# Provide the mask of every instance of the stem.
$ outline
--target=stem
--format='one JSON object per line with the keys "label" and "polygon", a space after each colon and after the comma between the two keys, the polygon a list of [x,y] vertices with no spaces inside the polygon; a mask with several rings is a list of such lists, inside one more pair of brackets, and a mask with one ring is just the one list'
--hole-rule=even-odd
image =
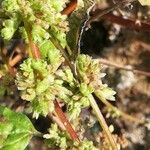
{"label": "stem", "polygon": [[53,36],[51,39],[50,37],[50,40],[54,45],[56,48],[60,50],[67,63],[71,70],[76,80],[79,81],[79,79],[74,65],[73,67],[73,63],[72,65],[70,58],[69,60],[69,57],[63,48]]}
{"label": "stem", "polygon": [[37,136],[38,137],[43,138],[43,137],[42,133],[38,132],[37,132],[33,134],[33,136]]}
{"label": "stem", "polygon": [[58,117],[57,113],[53,114],[52,113],[48,113],[48,117],[50,118],[58,125],[61,130],[66,130],[65,126],[63,124],[59,118]]}
{"label": "stem", "polygon": [[22,60],[23,56],[20,54],[19,54],[16,56],[11,60],[9,60],[9,64],[12,68],[13,67],[21,60]]}
{"label": "stem", "polygon": [[38,47],[34,42],[30,41],[30,45],[32,52],[33,57],[36,59],[40,59],[41,57],[40,51]]}
{"label": "stem", "polygon": [[56,99],[54,103],[55,105],[55,111],[57,114],[59,118],[63,124],[70,135],[72,139],[73,140],[74,140],[78,142],[80,142],[80,141],[77,134],[68,120],[65,115],[58,103]]}
{"label": "stem", "polygon": [[106,135],[112,148],[112,150],[118,150],[117,145],[113,137],[112,136],[110,131],[104,118],[95,100],[93,96],[94,95],[91,95],[88,97],[90,101],[90,103],[95,113],[98,120]]}
{"label": "stem", "polygon": [[[38,47],[32,40],[32,33],[31,35],[32,31],[31,25],[30,25],[25,22],[24,23],[25,29],[27,33],[29,44],[30,49],[32,54],[32,57],[36,59],[40,59],[41,57],[40,51]],[[30,50],[29,53],[30,55]]]}
{"label": "stem", "polygon": [[75,9],[77,5],[77,0],[71,0],[68,4],[66,8],[64,8],[64,10],[60,13],[63,15],[67,15],[67,16],[71,14]]}

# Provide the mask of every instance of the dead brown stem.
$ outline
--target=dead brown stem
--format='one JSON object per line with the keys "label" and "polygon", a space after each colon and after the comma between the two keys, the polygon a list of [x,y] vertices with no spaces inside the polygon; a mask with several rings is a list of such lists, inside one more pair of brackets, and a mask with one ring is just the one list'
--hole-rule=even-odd
{"label": "dead brown stem", "polygon": [[102,18],[111,22],[114,23],[127,27],[131,29],[138,30],[138,31],[140,30],[145,31],[149,31],[150,29],[150,24],[145,22],[142,22],[142,20],[139,24],[135,22],[137,21],[136,20],[130,19],[126,19],[121,16],[117,16],[110,13],[103,15]]}
{"label": "dead brown stem", "polygon": [[90,24],[95,21],[100,19],[101,17],[102,19],[102,15],[103,16],[118,8],[123,7],[132,2],[137,1],[135,0],[123,0],[115,4],[109,8],[104,9],[103,11],[101,10],[96,11],[96,13],[88,19],[85,25],[85,27],[90,27]]}
{"label": "dead brown stem", "polygon": [[13,67],[21,60],[22,60],[23,56],[20,54],[18,54],[18,55],[13,58],[14,59],[9,60],[9,64],[12,68]]}
{"label": "dead brown stem", "polygon": [[113,62],[110,62],[110,61],[106,59],[100,58],[99,61],[100,63],[105,65],[114,67],[120,69],[127,70],[125,71],[130,71],[134,73],[146,76],[150,77],[150,72],[147,72],[135,69],[130,68],[117,64]]}

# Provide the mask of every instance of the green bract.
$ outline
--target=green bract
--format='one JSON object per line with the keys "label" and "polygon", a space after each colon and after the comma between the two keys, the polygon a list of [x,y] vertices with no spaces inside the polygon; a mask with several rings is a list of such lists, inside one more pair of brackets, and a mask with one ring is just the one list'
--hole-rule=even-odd
{"label": "green bract", "polygon": [[46,116],[49,111],[53,111],[54,107],[52,101],[58,93],[56,91],[53,97],[52,94],[55,89],[54,89],[56,84],[54,80],[54,75],[53,75],[49,66],[44,60],[36,60],[29,58],[22,64],[20,70],[21,70],[17,75],[17,80],[16,82],[18,86],[18,89],[22,91],[21,94],[22,99],[29,101],[31,101],[33,106],[33,110],[38,113],[41,113]]}
{"label": "green bract", "polygon": [[11,74],[6,71],[4,66],[2,65],[0,65],[0,78],[1,76],[0,81],[0,97],[5,96],[3,95],[7,93],[8,95],[12,94],[12,90],[13,91],[10,85],[10,83],[14,81],[13,77],[10,75]]}
{"label": "green bract", "polygon": [[10,40],[14,34],[18,27],[19,23],[20,22],[18,18],[10,18],[12,19],[8,19],[3,22],[3,24],[4,28],[1,30],[1,34],[4,39],[6,40]]}
{"label": "green bract", "polygon": [[2,7],[5,12],[9,15],[15,14],[15,13],[19,11],[19,6],[17,0],[6,0],[2,2]]}
{"label": "green bract", "polygon": [[103,85],[101,88],[95,91],[96,95],[99,95],[97,96],[101,99],[105,99],[113,101],[115,101],[115,97],[113,96],[117,93],[114,91],[106,85]]}

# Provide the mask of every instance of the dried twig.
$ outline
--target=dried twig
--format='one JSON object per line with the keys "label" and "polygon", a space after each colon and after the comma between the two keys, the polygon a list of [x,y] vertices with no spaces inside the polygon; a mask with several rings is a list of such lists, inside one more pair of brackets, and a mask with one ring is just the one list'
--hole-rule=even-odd
{"label": "dried twig", "polygon": [[20,54],[16,55],[12,60],[9,60],[9,64],[12,68],[13,67],[21,60],[22,60],[23,56]]}
{"label": "dried twig", "polygon": [[99,19],[103,16],[109,13],[114,10],[123,6],[125,6],[130,3],[135,1],[137,0],[123,0],[115,4],[109,8],[106,8],[106,9],[102,11],[103,10],[99,10],[92,16],[86,21],[85,28],[90,26],[91,23]]}
{"label": "dried twig", "polygon": [[120,69],[127,70],[125,71],[130,71],[137,74],[143,75],[149,77],[150,77],[150,72],[141,71],[141,70],[134,69],[124,66],[117,64],[106,59],[101,58],[99,59],[98,59],[100,63],[105,65],[114,67]]}
{"label": "dried twig", "polygon": [[145,22],[140,21],[139,25],[137,22],[136,24],[136,20],[130,19],[126,19],[120,16],[117,16],[110,13],[107,14],[103,15],[102,18],[107,20],[113,23],[114,23],[130,28],[136,30],[149,31],[150,29],[150,24]]}
{"label": "dried twig", "polygon": [[109,102],[107,101],[109,100],[102,99],[101,100],[106,106],[108,108],[112,110],[117,113],[119,113],[119,115],[125,118],[130,121],[140,124],[142,124],[146,123],[146,121],[141,119],[136,118],[122,111],[116,107],[114,106]]}

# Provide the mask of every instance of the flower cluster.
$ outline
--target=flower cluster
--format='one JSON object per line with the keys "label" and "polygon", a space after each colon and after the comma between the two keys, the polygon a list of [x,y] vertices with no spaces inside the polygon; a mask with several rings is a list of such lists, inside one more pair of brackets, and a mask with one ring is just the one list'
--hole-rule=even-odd
{"label": "flower cluster", "polygon": [[114,102],[115,98],[114,95],[117,93],[114,91],[105,84],[102,84],[101,78],[105,76],[103,75],[105,74],[101,73],[101,66],[97,60],[93,60],[92,58],[87,55],[79,55],[76,61],[77,67],[78,72],[82,83],[80,89],[82,89],[81,92],[85,95],[91,94],[93,91],[100,99],[104,99],[113,100]]}
{"label": "flower cluster", "polygon": [[31,28],[31,34],[34,41],[40,45],[47,40],[53,35],[59,40],[63,47],[64,46],[66,45],[66,36],[65,32],[68,31],[68,24],[66,20],[66,16],[65,15],[61,15],[61,12],[65,6],[68,1],[69,0],[60,1],[62,0],[56,0],[58,1],[52,0],[4,0],[6,1],[2,1],[2,7],[5,15],[8,19],[3,20],[3,26],[1,30],[1,34],[2,36],[5,40],[9,40],[12,38],[16,31],[20,31],[21,35],[22,34],[26,41],[28,41],[28,40],[25,35],[27,35],[27,28]]}
{"label": "flower cluster", "polygon": [[[86,107],[90,105],[88,99],[87,94],[84,93],[84,88],[82,84],[78,86],[77,82],[73,76],[73,75],[69,67],[65,66],[61,67],[62,61],[63,63],[63,59],[61,56],[56,50],[50,58],[48,59],[50,63],[48,63],[42,59],[37,60],[30,58],[29,58],[22,63],[20,67],[20,70],[17,75],[16,80],[17,78],[16,83],[18,88],[21,92],[21,95],[22,99],[26,100],[31,102],[35,118],[36,117],[37,118],[39,114],[45,115],[46,116],[49,112],[53,112],[54,108],[54,106],[53,101],[57,99],[65,104],[66,104],[69,117],[70,121],[78,117],[81,111],[81,109]],[[59,54],[57,57],[54,54]],[[90,93],[93,91],[89,92]]]}
{"label": "flower cluster", "polygon": [[47,140],[47,141],[49,148],[53,149],[57,147],[58,148],[59,146],[59,149],[64,150],[68,149],[77,150],[98,150],[93,144],[93,142],[86,139],[83,140],[83,141],[79,143],[77,142],[73,142],[65,132],[60,131],[60,130],[56,124],[52,124],[51,128],[49,129],[49,133],[44,135],[44,138],[48,139]]}

